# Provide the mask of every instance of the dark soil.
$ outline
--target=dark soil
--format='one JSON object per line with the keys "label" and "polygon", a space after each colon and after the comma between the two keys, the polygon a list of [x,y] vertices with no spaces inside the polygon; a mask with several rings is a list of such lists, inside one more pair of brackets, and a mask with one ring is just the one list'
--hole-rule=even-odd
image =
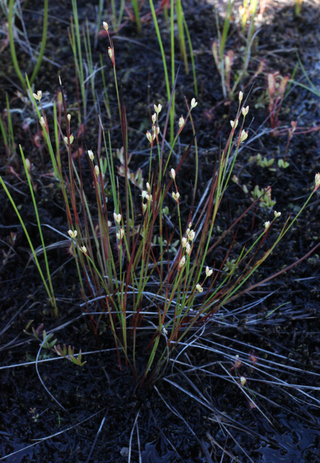
{"label": "dark soil", "polygon": [[[1,174],[19,209],[36,248],[41,244],[33,208],[18,149],[20,144],[32,164],[38,206],[46,243],[62,242],[49,251],[49,262],[60,313],[58,321],[52,316],[47,298],[24,233],[5,193],[1,189],[0,234],[0,300],[1,378],[0,407],[0,459],[10,463],[43,462],[126,462],[131,451],[131,462],[222,462],[287,463],[320,462],[320,322],[319,249],[288,272],[256,288],[221,310],[198,341],[177,356],[158,382],[140,389],[130,369],[120,370],[112,336],[106,323],[101,325],[98,340],[94,337],[80,306],[82,302],[75,264],[65,241],[55,230],[66,235],[67,222],[60,192],[53,184],[49,157],[34,113],[16,92],[20,87],[11,62],[9,46],[3,33],[0,44],[0,104],[2,120],[7,124],[6,93],[10,102],[16,147],[14,156],[0,137]],[[275,222],[267,239],[271,244],[287,218],[296,216],[314,186],[314,176],[320,169],[320,98],[305,88],[292,84],[279,113],[279,126],[271,133],[267,94],[267,73],[274,72],[291,76],[300,58],[311,81],[319,89],[320,10],[318,4],[303,4],[301,16],[295,18],[293,6],[275,4],[267,6],[252,48],[249,75],[253,75],[262,60],[266,61],[264,71],[243,91],[250,109],[248,118],[249,136],[233,170],[240,184],[230,182],[217,223],[223,231],[252,204],[250,193],[257,184],[261,189],[271,185],[276,210],[282,212],[281,221]],[[99,68],[102,53],[112,117],[108,116],[103,100],[103,89],[100,70],[95,77],[97,104],[94,108],[89,84],[87,110],[80,127],[76,116],[79,93],[68,33],[72,11],[69,1],[50,3],[48,41],[44,60],[35,83],[35,90],[42,89],[48,120],[52,119],[52,102],[59,89],[57,75],[61,77],[76,140],[74,151],[75,159],[88,149],[97,150],[99,113],[105,129],[110,131],[113,149],[121,148],[122,142],[111,62],[107,56],[108,39],[100,33],[92,50],[93,63]],[[114,36],[117,71],[127,112],[131,171],[141,166],[147,171],[148,150],[145,133],[149,128],[154,103],[166,104],[166,93],[161,56],[152,20],[144,22],[142,37],[137,36],[135,25],[125,13],[123,28]],[[230,131],[229,121],[236,114],[238,101],[224,101],[220,81],[210,48],[217,35],[215,14],[212,5],[202,0],[186,0],[184,10],[193,45],[199,93],[193,114],[198,140],[200,168],[197,201],[201,199],[215,163]],[[317,193],[276,250],[253,277],[251,284],[257,283],[300,260],[319,243],[319,197]],[[34,328],[41,326],[62,344],[71,345],[87,353],[85,367],[77,367],[53,354],[39,347],[39,342],[23,332],[30,320]],[[273,218],[273,210],[256,207],[240,223],[233,259],[251,236],[253,228]],[[184,96],[188,102],[195,96],[191,71],[187,76],[177,48],[176,117],[186,113]],[[43,3],[36,0],[26,6],[23,16],[31,46],[36,48],[41,41]],[[193,147],[183,166],[179,187],[183,204],[190,208],[190,185],[194,178],[194,151]],[[97,2],[78,1],[79,22],[84,25],[87,17],[92,43],[97,29]],[[243,41],[238,23],[232,23],[226,49],[235,51],[235,70],[240,66]],[[180,138],[175,160],[176,166],[193,136],[191,127],[186,127]],[[33,67],[27,49],[16,44],[21,69],[30,75]],[[162,12],[159,19],[165,50],[170,50],[170,37]],[[254,159],[259,154],[275,161],[271,169],[259,166]],[[297,129],[288,146],[288,133],[292,121],[297,121]],[[299,66],[294,79],[310,87]],[[246,395],[239,386],[239,376],[247,377]],[[221,260],[225,249],[218,248],[211,262]],[[85,182],[90,171],[84,156],[82,162]],[[285,157],[290,165],[282,170],[276,163]],[[147,1],[142,8],[142,15],[150,13]],[[3,15],[0,20],[2,32],[7,31]],[[241,366],[236,366],[236,354],[241,358]],[[18,19],[15,26],[21,31],[22,23]],[[108,21],[107,9],[101,19]],[[223,16],[223,6],[219,4],[219,14]],[[11,234],[17,234],[13,244]]]}

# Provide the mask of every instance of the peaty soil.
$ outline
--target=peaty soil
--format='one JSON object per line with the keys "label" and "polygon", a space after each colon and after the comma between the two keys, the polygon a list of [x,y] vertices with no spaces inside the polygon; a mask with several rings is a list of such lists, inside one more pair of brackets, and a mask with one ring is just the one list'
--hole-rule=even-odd
{"label": "peaty soil", "polygon": [[[0,403],[0,460],[12,463],[41,462],[220,462],[320,462],[319,388],[320,384],[320,323],[319,248],[302,260],[319,242],[319,197],[317,193],[270,257],[252,277],[252,285],[264,280],[299,261],[297,266],[247,293],[225,307],[208,324],[204,333],[187,349],[180,349],[157,383],[139,388],[130,369],[119,360],[106,319],[100,322],[98,335],[94,337],[87,317],[83,312],[79,281],[67,238],[67,220],[60,191],[54,184],[49,158],[33,109],[24,99],[11,62],[9,44],[3,38],[0,49],[0,100],[2,121],[7,125],[6,94],[10,103],[15,145],[9,149],[1,138],[1,174],[24,220],[35,247],[41,244],[29,191],[18,150],[20,144],[32,165],[32,176],[45,242],[54,245],[47,253],[60,315],[58,319],[54,318],[24,233],[5,193],[1,189],[0,236],[0,336],[1,380]],[[266,239],[266,244],[271,244],[288,218],[296,216],[314,186],[314,176],[320,169],[320,101],[318,96],[296,82],[311,87],[298,64],[298,56],[315,87],[319,89],[319,6],[315,3],[304,3],[300,17],[295,17],[293,5],[268,4],[257,25],[258,32],[252,46],[248,77],[242,87],[250,109],[247,120],[249,135],[233,168],[239,182],[230,182],[217,221],[216,237],[233,223],[252,203],[251,190],[271,186],[276,210],[282,212],[281,220],[275,222]],[[59,89],[58,74],[61,78],[75,137],[73,157],[82,166],[85,183],[89,181],[90,169],[85,154],[88,149],[97,150],[99,116],[106,131],[110,131],[113,150],[121,149],[122,142],[111,62],[107,54],[108,41],[97,22],[97,4],[78,0],[79,23],[87,24],[92,43],[93,62],[99,69],[101,53],[111,113],[106,108],[101,71],[95,74],[96,96],[87,85],[87,110],[81,107],[82,121],[77,118],[80,95],[68,33],[72,8],[68,1],[51,5],[46,56],[35,82],[35,90],[42,89],[45,110],[52,131],[52,103]],[[154,103],[166,104],[166,91],[161,56],[148,5],[144,3],[141,13],[144,19],[142,36],[138,36],[128,10],[118,33],[112,35],[115,47],[117,72],[127,114],[129,151],[132,155],[130,169],[135,172],[140,166],[146,176],[149,153],[145,132],[150,129]],[[184,1],[184,11],[192,42],[196,68],[199,105],[193,110],[199,153],[199,178],[196,201],[200,201],[230,131],[229,121],[234,118],[238,105],[237,96],[232,100],[224,99],[219,75],[212,56],[212,43],[217,38],[216,21],[212,3],[201,0]],[[28,324],[41,332],[52,333],[59,344],[71,345],[83,350],[86,363],[81,369],[40,346],[38,341],[24,331]],[[273,210],[257,205],[240,223],[229,260],[235,258],[256,229],[273,218]],[[295,75],[273,128],[268,110],[267,74],[276,72],[284,77]],[[192,73],[186,74],[177,49],[176,119],[186,112],[184,97],[189,102],[195,95]],[[36,1],[25,6],[23,17],[31,46],[37,48],[41,35],[43,3]],[[193,146],[178,179],[182,210],[190,211],[195,167]],[[235,52],[235,70],[240,68],[244,41],[235,13],[225,49]],[[23,23],[17,19],[15,23],[20,43],[17,47],[18,60],[23,72],[32,73],[32,64],[26,44],[22,39]],[[172,166],[176,168],[193,136],[191,127],[187,126],[179,139]],[[165,50],[170,50],[170,37],[163,14],[158,15]],[[230,243],[226,242],[211,255],[209,265],[221,262]],[[275,162],[268,167],[261,167],[257,161],[257,154]],[[145,355],[143,339],[137,347],[142,369]],[[263,59],[264,71],[249,82]],[[288,143],[291,122],[297,122],[297,129]],[[290,163],[286,169],[277,167],[281,158]],[[222,4],[218,4],[220,22],[224,13]],[[240,377],[246,378],[245,387],[241,387]],[[39,253],[40,263],[44,269],[43,256]],[[108,21],[107,9],[101,18]],[[5,21],[3,16],[0,21],[5,32]]]}

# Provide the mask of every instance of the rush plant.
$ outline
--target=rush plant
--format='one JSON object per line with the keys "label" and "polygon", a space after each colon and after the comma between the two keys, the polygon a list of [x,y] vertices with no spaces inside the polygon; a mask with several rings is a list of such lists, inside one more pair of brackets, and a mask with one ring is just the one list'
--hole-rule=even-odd
{"label": "rush plant", "polygon": [[[117,351],[119,367],[129,366],[141,387],[145,382],[153,382],[162,375],[170,359],[191,334],[204,329],[219,310],[247,292],[296,265],[299,261],[260,282],[250,285],[250,278],[271,254],[293,225],[320,185],[320,174],[316,174],[314,187],[302,208],[293,220],[287,219],[272,243],[269,236],[274,222],[281,219],[281,212],[274,212],[274,219],[258,224],[251,237],[251,241],[240,247],[236,242],[236,228],[247,212],[259,205],[273,206],[270,188],[256,192],[252,205],[233,223],[221,233],[217,223],[221,214],[220,210],[240,148],[249,136],[244,126],[250,108],[243,105],[243,92],[239,93],[237,114],[231,122],[230,134],[213,167],[210,182],[197,205],[198,155],[192,113],[198,105],[194,97],[186,106],[186,114],[180,117],[172,144],[167,144],[166,139],[171,110],[169,102],[164,123],[160,123],[161,104],[155,104],[145,142],[149,147],[149,160],[144,169],[136,164],[133,171],[129,164],[126,107],[118,89],[114,46],[110,38],[109,55],[114,72],[115,86],[118,103],[123,147],[114,159],[110,134],[106,134],[100,121],[96,146],[89,146],[86,161],[75,163],[72,148],[78,143],[72,132],[73,120],[67,109],[63,91],[59,92],[53,114],[53,135],[41,102],[42,92],[34,93],[27,78],[28,95],[38,117],[43,137],[51,159],[54,177],[58,183],[66,212],[66,238],[70,241],[69,251],[73,257],[83,299],[83,314],[87,319],[96,338],[100,336],[101,326],[107,323]],[[45,260],[47,280],[43,273],[22,217],[4,181],[0,176],[0,182],[7,194],[26,234],[33,256],[54,309],[55,317],[59,316],[49,269],[48,260],[30,174],[24,153],[20,147],[21,155],[37,220]],[[186,200],[182,187],[184,162],[194,149],[195,154],[193,188]],[[187,123],[191,125],[194,136],[178,163],[173,155],[177,142]],[[81,366],[81,356],[77,360],[71,348],[55,346],[50,339],[50,349]],[[212,252],[229,240],[229,247],[220,262],[214,262]],[[52,135],[56,146],[55,152],[51,139]],[[104,29],[108,32],[108,25],[104,23]],[[61,116],[64,111],[64,124]]]}
{"label": "rush plant", "polygon": [[[245,44],[242,56],[242,69],[238,70],[233,79],[234,72],[233,68],[236,56],[233,50],[226,51],[227,40],[230,27],[231,18],[234,11],[234,0],[228,0],[226,14],[221,34],[217,11],[216,12],[216,19],[218,38],[212,45],[212,51],[214,60],[221,78],[221,84],[224,98],[233,99],[239,86],[247,75],[249,66],[253,42],[256,35],[255,30],[255,20],[258,4],[257,0],[252,1],[249,8],[245,8],[246,13],[240,12],[242,19],[243,37],[245,34],[246,25],[248,21],[247,33],[245,39]],[[246,83],[244,89],[250,86],[256,77],[262,73],[265,63],[261,61],[253,75]]]}
{"label": "rush plant", "polygon": [[[302,209],[292,221],[288,219],[271,245],[266,244],[273,223],[282,215],[275,211],[273,220],[264,222],[253,234],[251,242],[245,247],[234,249],[235,238],[231,239],[231,244],[225,256],[218,265],[212,260],[212,251],[231,234],[247,211],[216,239],[215,228],[221,205],[241,145],[249,137],[243,126],[250,107],[242,107],[243,93],[239,93],[239,106],[226,144],[213,168],[210,182],[198,205],[195,205],[197,182],[197,154],[195,165],[194,189],[191,196],[191,205],[186,207],[180,185],[184,162],[190,153],[194,141],[189,145],[178,164],[174,166],[172,155],[179,136],[188,122],[193,128],[192,112],[197,105],[195,98],[187,106],[186,115],[180,117],[173,144],[169,147],[164,142],[168,125],[170,108],[168,108],[165,125],[160,127],[159,116],[163,108],[160,104],[154,106],[150,129],[145,136],[150,148],[148,171],[138,169],[135,173],[129,169],[126,110],[123,100],[119,99],[123,147],[114,162],[110,137],[100,124],[97,145],[87,152],[92,187],[85,186],[83,164],[76,166],[72,156],[71,147],[75,142],[71,129],[72,122],[62,92],[61,97],[65,115],[65,129],[54,118],[54,124],[63,134],[64,147],[59,150],[59,158],[54,155],[46,116],[41,104],[41,90],[33,94],[29,83],[29,98],[36,109],[52,161],[56,178],[59,182],[67,215],[66,233],[79,277],[80,289],[84,302],[83,309],[94,334],[98,339],[101,323],[107,322],[118,353],[119,367],[129,366],[140,386],[161,376],[174,352],[194,332],[205,327],[219,309],[258,285],[248,286],[250,278],[273,251],[294,223],[320,185],[320,173],[316,177],[316,185]],[[81,366],[82,360],[73,361],[73,351],[50,345],[60,355],[70,357],[73,362]],[[60,154],[63,150],[67,153],[68,167],[62,165]],[[22,219],[1,177],[1,181],[23,225]],[[263,199],[260,194],[254,201],[250,209]],[[29,172],[26,167],[25,172],[30,186]],[[47,290],[52,295],[54,290],[50,285]],[[114,49],[110,57],[113,65]],[[168,211],[174,220],[168,220]],[[272,279],[272,274],[264,283]]]}

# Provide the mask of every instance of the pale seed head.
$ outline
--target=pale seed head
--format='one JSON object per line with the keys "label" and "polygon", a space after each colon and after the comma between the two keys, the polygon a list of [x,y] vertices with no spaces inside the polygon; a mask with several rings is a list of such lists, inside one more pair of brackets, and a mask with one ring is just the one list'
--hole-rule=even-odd
{"label": "pale seed head", "polygon": [[191,110],[197,106],[198,104],[198,103],[195,98],[192,98],[191,103],[190,107],[191,105]]}
{"label": "pale seed head", "polygon": [[248,132],[245,132],[243,129],[240,135],[240,141],[241,143],[245,141],[248,137]]}
{"label": "pale seed head", "polygon": [[196,290],[200,293],[204,292],[203,291],[203,289],[201,285],[199,284],[196,285]]}
{"label": "pale seed head", "polygon": [[175,201],[178,202],[180,196],[179,192],[172,192],[172,196]]}
{"label": "pale seed head", "polygon": [[113,216],[114,214],[114,218],[117,223],[120,223],[121,221],[121,217],[122,219],[121,214],[118,214],[114,213]]}
{"label": "pale seed head", "polygon": [[77,232],[76,230],[72,231],[73,230],[68,230],[68,233],[71,238],[74,239],[77,237]]}
{"label": "pale seed head", "polygon": [[183,116],[182,115],[179,119],[179,123],[178,124],[180,129],[182,129],[185,123],[185,120]]}
{"label": "pale seed head", "polygon": [[73,143],[74,139],[74,137],[72,133],[69,138],[66,136],[65,135],[64,140],[67,145],[69,144],[71,145]]}
{"label": "pale seed head", "polygon": [[146,133],[146,137],[149,142],[152,143],[153,139],[153,138],[150,132],[148,130]]}
{"label": "pale seed head", "polygon": [[120,240],[124,237],[124,229],[122,228],[121,227],[118,233],[116,233],[116,235],[119,241]]}
{"label": "pale seed head", "polygon": [[236,128],[238,125],[238,119],[234,120],[236,121],[230,120],[230,124],[232,128]]}
{"label": "pale seed head", "polygon": [[183,256],[180,261],[179,264],[179,269],[180,269],[184,266],[186,261],[185,256]]}
{"label": "pale seed head", "polygon": [[249,108],[249,107],[248,105],[245,109],[243,106],[242,110],[242,114],[244,117],[248,114]]}
{"label": "pale seed head", "polygon": [[37,93],[33,93],[33,96],[36,100],[40,101],[42,97],[42,91],[40,90],[38,90]]}
{"label": "pale seed head", "polygon": [[212,275],[213,271],[212,269],[209,269],[208,265],[206,268],[206,276],[209,277]]}
{"label": "pale seed head", "polygon": [[157,105],[159,106],[155,105],[154,104],[154,109],[157,114],[158,114],[160,113],[162,109],[162,105],[160,104]]}
{"label": "pale seed head", "polygon": [[189,240],[192,241],[194,240],[195,236],[195,232],[193,230],[189,230],[187,234]]}
{"label": "pale seed head", "polygon": [[192,248],[190,244],[188,242],[186,245],[186,252],[189,257],[191,254]]}

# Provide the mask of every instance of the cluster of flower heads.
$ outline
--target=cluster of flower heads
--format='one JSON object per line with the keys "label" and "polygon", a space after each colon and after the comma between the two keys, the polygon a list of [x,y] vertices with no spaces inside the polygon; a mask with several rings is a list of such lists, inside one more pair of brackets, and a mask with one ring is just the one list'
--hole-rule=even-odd
{"label": "cluster of flower heads", "polygon": [[[270,221],[269,221],[267,221],[264,223],[265,231],[268,231],[269,227],[270,229],[271,223]],[[281,216],[281,212],[274,211],[274,217],[275,219]]]}
{"label": "cluster of flower heads", "polygon": [[[186,231],[186,236],[183,237],[181,241],[182,248],[185,250],[185,255],[182,256],[180,260],[178,265],[178,269],[181,270],[183,269],[186,263],[186,256],[190,256],[192,251],[194,239],[195,239],[196,235],[194,230],[192,230],[192,223],[189,223],[188,227]],[[211,269],[207,266],[205,271],[206,275],[205,280],[212,275],[213,271],[212,269]],[[196,286],[196,291],[200,293],[204,292],[203,291],[203,286],[204,282],[203,281],[202,285],[198,284]]]}
{"label": "cluster of flower heads", "polygon": [[[194,230],[191,230],[192,223],[189,223],[189,226],[186,232],[186,236],[182,238],[181,244],[183,249],[185,249],[187,255],[190,256],[192,251],[192,244],[194,240],[195,236],[195,234]],[[184,266],[185,260],[184,259],[183,263]]]}
{"label": "cluster of flower heads", "polygon": [[[152,194],[151,191],[151,187],[149,183],[147,181],[146,186],[147,190],[142,190],[142,195],[141,193],[142,200],[146,199],[148,204],[150,204],[153,200]],[[147,205],[146,203],[142,203],[142,207],[144,214],[146,210],[147,209]]]}
{"label": "cluster of flower heads", "polygon": [[[162,110],[162,106],[163,105],[159,104],[154,106],[155,113],[152,116],[152,128],[151,132],[149,131],[146,132],[146,138],[153,147],[153,143],[156,139],[158,143],[158,137],[160,130],[158,124],[158,120],[159,114]],[[178,135],[182,131],[186,123],[187,119],[186,117],[186,119],[182,116],[181,115],[178,122],[179,130]],[[187,117],[188,117],[190,113],[197,105],[198,104],[195,98],[192,98],[190,105],[190,109]]]}
{"label": "cluster of flower heads", "polygon": [[[242,130],[239,136],[239,143],[243,143],[248,137],[248,132],[247,132],[244,130]],[[237,128],[239,120],[239,116],[234,120],[230,120],[230,124],[233,131]],[[244,118],[246,117],[249,111],[249,106],[245,106],[247,107],[242,107],[241,112]],[[241,92],[239,92],[239,101],[241,104],[243,97],[243,93]]]}
{"label": "cluster of flower heads", "polygon": [[[210,269],[207,265],[205,273],[206,274],[204,282],[208,277],[210,277],[212,275],[213,271],[213,269]],[[196,286],[196,291],[200,293],[204,292],[203,291],[203,287],[204,281],[202,285],[199,284],[199,282]]]}
{"label": "cluster of flower heads", "polygon": [[[77,236],[78,235],[77,230],[68,230],[68,234],[72,240],[76,240]],[[87,254],[87,250],[86,246],[82,245],[84,246],[79,246],[79,249],[82,253]]]}
{"label": "cluster of flower heads", "polygon": [[154,106],[155,113],[152,116],[152,132],[148,131],[146,133],[147,140],[149,141],[152,146],[154,141],[156,138],[158,143],[158,137],[160,130],[158,124],[157,125],[158,119],[159,113],[160,113],[162,109],[162,105],[160,104]]}

